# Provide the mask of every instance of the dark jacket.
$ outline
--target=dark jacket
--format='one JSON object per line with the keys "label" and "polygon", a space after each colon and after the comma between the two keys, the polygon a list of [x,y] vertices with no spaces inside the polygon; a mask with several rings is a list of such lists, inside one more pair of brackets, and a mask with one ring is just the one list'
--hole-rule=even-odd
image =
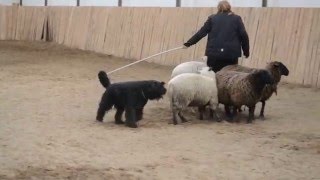
{"label": "dark jacket", "polygon": [[249,39],[243,23],[241,17],[230,12],[230,13],[224,12],[226,13],[220,13],[213,15],[209,16],[207,20],[199,31],[184,44],[188,47],[196,43],[208,34],[208,38],[205,55],[217,58],[226,59],[232,59],[236,58],[241,57],[241,48],[242,46],[243,53],[247,58],[249,55]]}

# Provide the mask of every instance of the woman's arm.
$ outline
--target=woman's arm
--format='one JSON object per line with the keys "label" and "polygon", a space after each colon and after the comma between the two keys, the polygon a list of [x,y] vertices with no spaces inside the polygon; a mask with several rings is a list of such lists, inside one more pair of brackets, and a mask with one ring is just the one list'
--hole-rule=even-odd
{"label": "woman's arm", "polygon": [[240,16],[239,15],[238,24],[238,31],[240,36],[241,44],[244,56],[247,57],[249,57],[250,53],[249,48],[250,50],[249,39],[249,38],[244,25],[242,20]]}
{"label": "woman's arm", "polygon": [[193,45],[197,43],[199,41],[209,33],[211,29],[211,16],[210,16],[199,31],[195,34],[185,43],[183,44],[188,47]]}

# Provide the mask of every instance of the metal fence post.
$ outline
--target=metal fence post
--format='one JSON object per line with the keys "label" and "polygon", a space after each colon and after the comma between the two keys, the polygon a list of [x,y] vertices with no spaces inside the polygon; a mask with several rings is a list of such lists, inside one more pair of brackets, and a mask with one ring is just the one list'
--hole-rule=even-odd
{"label": "metal fence post", "polygon": [[176,7],[181,7],[181,0],[176,0]]}
{"label": "metal fence post", "polygon": [[262,7],[267,7],[267,0],[262,0]]}

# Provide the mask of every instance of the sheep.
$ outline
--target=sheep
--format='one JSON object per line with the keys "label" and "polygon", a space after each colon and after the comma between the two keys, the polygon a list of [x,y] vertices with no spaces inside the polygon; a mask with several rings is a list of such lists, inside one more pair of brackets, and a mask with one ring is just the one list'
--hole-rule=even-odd
{"label": "sheep", "polygon": [[[238,109],[243,105],[247,106],[249,109],[249,115],[246,123],[251,123],[254,118],[254,112],[256,103],[260,101],[262,95],[263,89],[266,86],[264,85],[273,83],[273,79],[270,73],[266,70],[257,70],[253,72],[249,73],[240,72],[234,71],[220,71],[216,73],[216,79],[218,91],[218,99],[220,103],[225,105],[225,110],[227,114],[231,121],[233,121],[233,118],[236,114]],[[233,106],[233,115],[230,112],[229,106]]]}
{"label": "sheep", "polygon": [[[286,66],[282,63],[278,61],[275,61],[268,63],[265,68],[272,76],[275,82],[269,85],[266,85],[264,89],[263,90],[262,96],[260,101],[262,104],[262,106],[260,112],[260,118],[263,119],[264,119],[264,111],[266,102],[272,95],[274,92],[277,96],[277,86],[281,79],[281,77],[282,75],[287,76],[289,75],[289,71]],[[240,65],[230,65],[225,67],[220,71],[236,71],[245,72],[249,73],[258,70],[254,68],[245,67]]]}
{"label": "sheep", "polygon": [[174,68],[172,72],[171,77],[172,78],[180,74],[185,73],[194,73],[198,74],[201,72],[199,72],[202,68],[207,67],[206,61],[207,59],[207,57],[205,56],[201,58],[203,60],[201,61],[190,61],[182,63],[178,65]]}
{"label": "sheep", "polygon": [[168,83],[168,96],[170,100],[171,107],[173,114],[173,123],[174,125],[178,124],[177,119],[180,118],[182,122],[187,122],[186,118],[182,114],[182,110],[188,107],[198,107],[199,112],[200,116],[199,119],[203,121],[203,113],[207,105],[211,106],[210,107],[210,117],[213,118],[213,114],[215,114],[218,122],[220,119],[215,111],[217,107],[218,103],[217,91],[215,74],[210,68],[201,71],[201,74],[187,73],[182,74],[178,75],[171,79]]}

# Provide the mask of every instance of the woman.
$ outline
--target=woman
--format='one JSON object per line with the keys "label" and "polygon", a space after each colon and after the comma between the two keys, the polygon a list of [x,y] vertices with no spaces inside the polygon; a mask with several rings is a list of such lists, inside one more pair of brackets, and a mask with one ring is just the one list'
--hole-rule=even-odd
{"label": "woman", "polygon": [[208,34],[208,37],[205,55],[208,56],[207,65],[212,68],[215,73],[220,70],[227,65],[238,64],[238,58],[241,57],[241,47],[244,55],[247,59],[249,56],[249,39],[243,23],[241,17],[237,15],[232,12],[230,4],[226,1],[220,1],[218,5],[218,13],[210,16],[208,18],[201,29],[184,44],[184,48],[187,48],[195,44],[204,37]]}

